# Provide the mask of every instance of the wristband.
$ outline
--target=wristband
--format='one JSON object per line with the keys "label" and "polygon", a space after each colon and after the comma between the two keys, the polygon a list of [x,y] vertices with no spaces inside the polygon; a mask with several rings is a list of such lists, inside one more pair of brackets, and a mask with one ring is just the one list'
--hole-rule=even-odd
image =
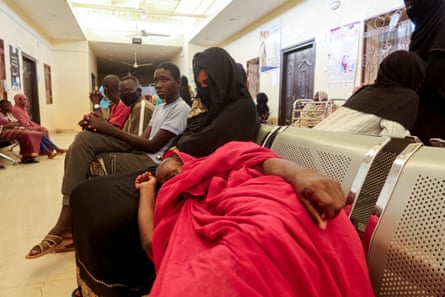
{"label": "wristband", "polygon": [[99,109],[100,109],[100,105],[98,104],[94,104],[93,107],[94,110]]}

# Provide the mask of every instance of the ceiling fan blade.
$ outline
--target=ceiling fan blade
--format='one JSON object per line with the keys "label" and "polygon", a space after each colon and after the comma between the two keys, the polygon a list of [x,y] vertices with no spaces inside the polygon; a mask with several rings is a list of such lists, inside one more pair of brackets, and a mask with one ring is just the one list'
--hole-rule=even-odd
{"label": "ceiling fan blade", "polygon": [[163,37],[170,37],[171,35],[159,33],[148,33],[144,36],[148,36]]}

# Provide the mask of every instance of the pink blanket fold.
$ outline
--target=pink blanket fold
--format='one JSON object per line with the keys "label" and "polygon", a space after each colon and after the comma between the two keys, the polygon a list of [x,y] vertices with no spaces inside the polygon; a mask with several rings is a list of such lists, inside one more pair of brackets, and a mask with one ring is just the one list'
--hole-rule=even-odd
{"label": "pink blanket fold", "polygon": [[167,182],[160,191],[156,202],[153,250],[157,276],[150,296],[194,296],[351,296],[373,296],[363,251],[358,235],[344,213],[328,223],[328,229],[323,231],[313,222],[297,197],[292,186],[279,177],[263,175],[251,167],[271,157],[279,157],[274,153],[253,143],[232,142],[223,146],[207,158],[196,159],[184,154],[179,154],[185,162],[182,173]]}

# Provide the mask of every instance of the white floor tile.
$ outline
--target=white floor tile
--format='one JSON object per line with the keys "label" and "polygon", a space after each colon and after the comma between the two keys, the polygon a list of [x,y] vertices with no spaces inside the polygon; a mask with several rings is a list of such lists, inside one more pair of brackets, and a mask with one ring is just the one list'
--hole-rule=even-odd
{"label": "white floor tile", "polygon": [[[15,297],[31,296],[53,297],[70,296],[76,285],[74,253],[49,254],[42,257],[30,260],[25,259],[26,254],[32,246],[40,241],[55,223],[60,210],[62,201],[60,191],[61,182],[63,174],[63,156],[57,156],[51,160],[41,155],[39,164],[19,164],[14,166],[8,161],[0,159],[0,164],[5,165],[6,169],[0,169],[0,296]],[[67,148],[76,134],[75,132],[51,133],[51,139],[60,147]],[[19,160],[18,147],[11,152],[4,148],[1,151]]]}

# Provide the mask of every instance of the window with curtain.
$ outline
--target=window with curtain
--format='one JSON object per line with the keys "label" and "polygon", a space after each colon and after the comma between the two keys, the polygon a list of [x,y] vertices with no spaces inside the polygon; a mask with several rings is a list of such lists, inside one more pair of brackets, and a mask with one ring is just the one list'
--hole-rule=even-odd
{"label": "window with curtain", "polygon": [[404,7],[390,12],[365,20],[364,25],[363,59],[362,68],[362,76],[361,80],[362,84],[368,84],[373,83],[377,74],[378,67],[383,58],[392,52],[398,50],[408,50],[409,48],[410,36],[414,29],[414,25],[410,20]]}

